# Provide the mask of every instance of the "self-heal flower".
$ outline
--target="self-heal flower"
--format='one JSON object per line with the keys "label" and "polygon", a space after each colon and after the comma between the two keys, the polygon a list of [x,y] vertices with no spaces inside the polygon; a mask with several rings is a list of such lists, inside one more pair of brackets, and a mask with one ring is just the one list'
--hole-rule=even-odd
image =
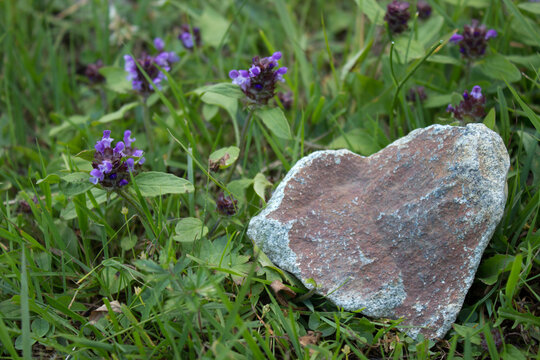
{"label": "self-heal flower", "polygon": [[480,86],[475,85],[469,94],[466,90],[463,94],[463,100],[455,107],[449,104],[446,111],[453,114],[454,118],[460,121],[465,123],[470,122],[477,122],[482,120],[486,114],[485,111],[485,104],[486,100],[483,94]]}
{"label": "self-heal flower", "polygon": [[461,53],[464,58],[468,58],[470,59],[477,58],[484,55],[487,47],[488,40],[497,36],[497,32],[493,29],[487,30],[485,25],[480,25],[477,19],[473,19],[470,25],[465,25],[464,27],[463,34],[456,33],[450,38],[450,42],[457,44],[459,44]]}
{"label": "self-heal flower", "polygon": [[85,76],[87,77],[91,84],[96,84],[101,83],[105,81],[105,77],[98,71],[103,67],[103,61],[101,60],[96,61],[98,62],[92,63],[87,65],[84,72]]}
{"label": "self-heal flower", "polygon": [[385,15],[384,19],[387,23],[389,29],[392,34],[397,34],[401,33],[407,29],[408,27],[407,23],[410,17],[409,6],[410,6],[408,2],[403,2],[395,0],[393,2],[387,5],[387,11]]}
{"label": "self-heal flower", "polygon": [[218,198],[216,202],[218,212],[222,215],[226,215],[229,216],[234,215],[237,211],[237,201],[232,195],[226,196],[222,191],[218,196]]}
{"label": "self-heal flower", "polygon": [[419,18],[424,20],[428,18],[431,15],[432,9],[431,7],[426,1],[420,0],[417,3],[417,9]]}
{"label": "self-heal flower", "polygon": [[275,52],[272,56],[263,58],[255,57],[252,60],[252,64],[249,70],[230,70],[229,76],[234,84],[238,85],[245,94],[250,102],[257,104],[267,104],[269,99],[273,98],[275,94],[275,88],[278,81],[284,82],[283,74],[286,74],[288,69],[285,67],[279,67],[278,61],[282,58],[281,52]]}
{"label": "self-heal flower", "polygon": [[104,130],[102,139],[96,142],[94,157],[92,164],[93,169],[90,173],[90,177],[89,181],[94,184],[99,184],[106,188],[113,189],[128,185],[130,176],[129,173],[137,170],[144,162],[143,151],[131,146],[136,139],[131,139],[131,131],[127,129],[124,133],[124,141],[118,141],[114,147],[111,145],[114,139],[110,137],[112,131]]}
{"label": "self-heal flower", "polygon": [[183,45],[186,49],[191,50],[196,46],[201,46],[201,40],[200,29],[197,27],[190,28],[188,25],[185,24],[181,26],[181,32],[178,37],[181,41]]}
{"label": "self-heal flower", "polygon": [[[162,51],[164,47],[164,43],[162,39],[157,38],[153,41],[155,46],[160,52],[157,56],[151,56],[144,53],[140,58],[135,59],[130,55],[124,55],[125,65],[125,70],[128,74],[127,78],[132,82],[132,89],[147,97],[154,90],[154,85],[160,90],[163,88],[161,84],[166,77],[163,71],[170,71],[172,63],[176,62],[180,59],[175,53]],[[154,84],[148,81],[144,74],[145,72]],[[162,72],[159,68],[163,70]]]}

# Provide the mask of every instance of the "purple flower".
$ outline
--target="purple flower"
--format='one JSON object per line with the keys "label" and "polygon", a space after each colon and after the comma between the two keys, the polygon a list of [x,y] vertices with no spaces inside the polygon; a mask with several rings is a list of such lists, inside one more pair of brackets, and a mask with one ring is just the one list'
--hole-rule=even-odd
{"label": "purple flower", "polygon": [[222,215],[226,215],[229,216],[234,215],[237,211],[238,210],[237,205],[237,201],[232,195],[228,196],[226,196],[222,191],[218,196],[218,198],[216,202],[218,212]]}
{"label": "purple flower", "polygon": [[154,47],[160,52],[164,50],[165,43],[164,42],[161,38],[157,37],[159,38],[155,38],[153,42],[154,43]]}
{"label": "purple flower", "polygon": [[280,68],[278,62],[282,56],[281,52],[275,52],[272,56],[263,58],[255,57],[252,60],[252,64],[249,70],[231,70],[228,76],[232,79],[232,83],[238,85],[246,95],[248,100],[255,104],[267,104],[269,99],[273,98],[275,94],[276,81],[284,81],[283,75],[289,70],[285,67]]}
{"label": "purple flower", "polygon": [[410,88],[406,96],[406,99],[411,102],[416,103],[417,99],[421,102],[426,100],[427,99],[427,95],[423,86],[419,86],[411,88]]}
{"label": "purple flower", "polygon": [[454,118],[460,121],[465,123],[470,122],[480,121],[486,116],[485,109],[485,104],[486,100],[483,94],[480,86],[476,85],[472,89],[469,94],[466,90],[463,94],[463,100],[455,107],[449,104],[446,110],[447,112],[452,113]]}
{"label": "purple flower", "polygon": [[135,148],[132,145],[135,139],[131,139],[131,131],[127,129],[124,133],[124,141],[118,141],[114,147],[112,147],[113,140],[110,136],[111,130],[104,130],[102,139],[96,143],[95,147],[94,160],[92,164],[93,169],[90,173],[90,177],[89,181],[94,184],[99,184],[105,188],[114,189],[128,184],[130,176],[129,173],[137,170],[144,162],[143,151]]}
{"label": "purple flower", "polygon": [[85,70],[84,73],[86,77],[87,77],[91,84],[96,84],[105,82],[105,78],[99,71],[99,69],[103,67],[103,63],[102,60],[98,60],[96,63],[92,63],[87,65]]}
{"label": "purple flower", "polygon": [[[127,78],[132,82],[132,89],[146,96],[155,90],[153,86],[144,75],[145,72],[158,89],[162,89],[161,82],[167,78],[163,72],[164,71],[170,71],[172,63],[176,62],[180,59],[174,52],[166,52],[162,51],[157,56],[151,56],[147,54],[143,54],[140,58],[135,59],[130,55],[124,55],[125,65],[125,70],[128,74]],[[153,43],[157,49],[163,49],[164,43],[162,39],[156,38]],[[160,67],[163,71],[157,68]]]}
{"label": "purple flower", "polygon": [[464,28],[463,34],[456,33],[450,38],[450,42],[457,44],[459,44],[461,53],[464,58],[477,58],[484,55],[487,45],[488,40],[497,36],[497,32],[493,29],[487,30],[485,25],[480,25],[477,19],[473,19],[470,25],[465,25]]}
{"label": "purple flower", "polygon": [[387,5],[387,11],[385,15],[384,19],[387,23],[389,29],[392,34],[397,34],[405,31],[408,27],[407,23],[410,17],[409,8],[409,2],[402,2],[395,0],[393,2]]}
{"label": "purple flower", "polygon": [[181,41],[183,45],[186,49],[191,50],[196,46],[201,46],[201,40],[200,29],[197,27],[190,28],[190,26],[185,24],[181,26],[181,32],[178,37]]}
{"label": "purple flower", "polygon": [[431,15],[432,9],[431,7],[426,1],[420,0],[417,3],[417,9],[419,18],[424,20],[428,18]]}

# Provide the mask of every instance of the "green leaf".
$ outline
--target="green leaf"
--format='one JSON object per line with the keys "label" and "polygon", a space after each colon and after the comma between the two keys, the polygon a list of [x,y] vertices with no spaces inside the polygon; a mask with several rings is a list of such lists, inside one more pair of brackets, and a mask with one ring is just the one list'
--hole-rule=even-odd
{"label": "green leaf", "polygon": [[491,0],[465,0],[467,1],[461,0],[443,0],[446,2],[453,5],[457,6],[459,5],[464,6],[465,4],[468,6],[478,8],[484,8],[490,6],[491,2]]}
{"label": "green leaf", "polygon": [[343,82],[349,72],[351,72],[354,67],[363,63],[367,56],[373,44],[373,39],[371,39],[367,45],[362,49],[360,50],[350,58],[347,61],[343,67],[341,73],[341,81]]}
{"label": "green leaf", "polygon": [[364,129],[360,128],[357,128],[352,130],[348,131],[343,135],[333,140],[328,146],[331,149],[337,149],[348,148],[348,142],[354,147],[351,150],[365,156],[371,155],[381,149],[380,148],[375,139],[375,138]]}
{"label": "green leaf", "polygon": [[518,5],[519,8],[531,13],[535,14],[540,15],[540,3],[533,3],[527,2],[518,4]]}
{"label": "green leaf", "polygon": [[43,183],[52,184],[60,182],[61,179],[59,175],[57,174],[50,174],[45,177],[45,178],[37,180],[36,183],[37,184]]}
{"label": "green leaf", "polygon": [[439,36],[439,32],[442,27],[444,23],[444,19],[442,16],[432,15],[427,21],[421,22],[418,28],[418,41],[425,47],[433,43]]}
{"label": "green leaf", "polygon": [[399,59],[400,63],[404,64],[409,62],[420,58],[424,56],[426,52],[424,46],[419,42],[406,36],[401,36],[395,40],[395,49],[399,55]]}
{"label": "green leaf", "polygon": [[503,353],[501,354],[501,358],[504,360],[527,360],[527,357],[517,348],[511,344],[507,343],[504,347]]}
{"label": "green leaf", "polygon": [[507,281],[505,290],[506,300],[507,304],[511,304],[514,295],[517,287],[522,265],[522,255],[520,252],[515,258],[513,263],[509,277]]}
{"label": "green leaf", "polygon": [[483,122],[489,129],[494,130],[495,126],[496,118],[496,113],[494,108],[491,108],[491,109],[485,117]]}
{"label": "green leaf", "polygon": [[513,320],[514,322],[512,328],[515,328],[518,324],[522,323],[523,324],[536,326],[540,326],[540,317],[534,315],[530,313],[523,313],[511,308],[507,308],[499,307],[498,312],[499,316],[505,319]]}
{"label": "green leaf", "polygon": [[129,236],[126,236],[121,239],[120,244],[121,248],[125,251],[128,251],[132,249],[136,244],[138,240],[137,236],[133,235]]}
{"label": "green leaf", "polygon": [[371,22],[380,25],[384,24],[384,20],[385,10],[374,0],[355,0],[361,12],[365,14]]}
{"label": "green leaf", "polygon": [[81,151],[75,155],[73,156],[92,162],[94,159],[95,150],[85,150]]}
{"label": "green leaf", "polygon": [[288,121],[283,112],[280,108],[263,108],[256,110],[256,114],[263,122],[268,129],[276,136],[283,139],[291,139],[291,133]]}
{"label": "green leaf", "polygon": [[208,233],[208,228],[204,225],[200,219],[196,218],[188,217],[180,220],[176,225],[175,229],[176,235],[172,238],[176,241],[186,243],[190,243],[202,238]]}
{"label": "green leaf", "polygon": [[127,78],[127,73],[123,68],[117,67],[107,66],[109,67],[103,67],[99,69],[99,72],[105,77],[106,81],[106,85],[109,89],[118,93],[125,93],[129,92],[132,88],[130,81]]}
{"label": "green leaf", "polygon": [[60,189],[67,197],[73,196],[84,193],[90,189],[94,186],[89,180],[91,176],[87,173],[83,172],[76,172],[63,176],[60,185]]}
{"label": "green leaf", "polygon": [[223,108],[228,112],[231,119],[235,119],[238,109],[238,100],[234,98],[223,95],[216,93],[211,92],[207,92],[201,96],[201,100],[205,103],[211,105],[216,105]]}
{"label": "green leaf", "polygon": [[117,120],[123,119],[124,116],[126,112],[134,108],[139,105],[139,102],[132,102],[127,104],[126,104],[116,111],[105,115],[100,118],[99,120],[92,122],[92,125],[95,125],[108,123]]}
{"label": "green leaf", "polygon": [[425,100],[423,104],[425,108],[429,108],[446,107],[447,105],[452,103],[454,99],[454,94],[452,93],[450,94],[436,95],[430,96]]}
{"label": "green leaf", "polygon": [[245,190],[253,183],[253,179],[248,179],[244,178],[242,179],[234,180],[230,182],[227,186],[228,190],[232,193],[235,199],[239,201],[239,206],[246,201],[245,197],[246,198],[245,194]]}
{"label": "green leaf", "polygon": [[45,320],[40,318],[36,318],[32,323],[31,328],[33,333],[39,337],[43,337],[46,335],[50,328],[50,324]]}
{"label": "green leaf", "polygon": [[540,132],[540,117],[534,113],[534,112],[521,98],[514,88],[507,83],[507,85],[514,97],[518,102],[525,113],[531,122],[538,132]]}
{"label": "green leaf", "polygon": [[264,201],[262,202],[266,202],[265,193],[266,186],[267,187],[272,186],[272,183],[266,179],[264,175],[262,173],[258,173],[254,178],[253,182],[253,186],[255,193]]}
{"label": "green leaf", "polygon": [[110,293],[115,294],[124,289],[130,284],[131,280],[131,275],[126,271],[124,269],[110,266],[105,266],[100,273],[100,277],[105,291]]}
{"label": "green leaf", "polygon": [[241,89],[238,85],[230,83],[219,83],[217,84],[209,85],[198,88],[191,92],[199,96],[208,93],[213,93],[237,99],[244,98],[245,96]]}
{"label": "green leaf", "polygon": [[76,130],[78,125],[82,125],[86,123],[87,123],[90,118],[89,116],[84,115],[74,115],[69,117],[59,125],[51,128],[49,131],[49,136],[53,137],[64,131],[69,129],[73,126]]}
{"label": "green leaf", "polygon": [[227,32],[229,25],[229,21],[222,15],[211,7],[205,6],[202,14],[197,18],[195,23],[197,23],[201,30],[202,39],[202,43],[209,46],[218,47],[222,41],[224,41],[223,37],[227,34]]}
{"label": "green leaf", "polygon": [[487,76],[491,78],[496,79],[504,80],[508,82],[515,82],[521,80],[521,74],[517,67],[508,60],[503,56],[499,54],[491,54],[493,55],[487,56],[478,62],[479,69]]}
{"label": "green leaf", "polygon": [[426,62],[431,62],[435,63],[446,64],[456,65],[460,66],[461,62],[457,59],[454,57],[448,56],[446,55],[434,54],[428,58]]}
{"label": "green leaf", "polygon": [[168,173],[151,171],[142,173],[136,176],[135,180],[140,191],[143,196],[158,196],[168,194],[181,194],[194,191],[193,185],[187,180]]}
{"label": "green leaf", "polygon": [[500,274],[511,269],[511,265],[515,258],[514,256],[499,254],[497,254],[482,262],[479,268],[477,273],[477,277],[483,282],[488,285],[492,285],[495,284]]}
{"label": "green leaf", "polygon": [[210,166],[212,163],[219,164],[219,169],[224,169],[230,166],[235,162],[239,155],[240,149],[235,146],[229,146],[231,147],[222,148],[212,153],[209,158]]}

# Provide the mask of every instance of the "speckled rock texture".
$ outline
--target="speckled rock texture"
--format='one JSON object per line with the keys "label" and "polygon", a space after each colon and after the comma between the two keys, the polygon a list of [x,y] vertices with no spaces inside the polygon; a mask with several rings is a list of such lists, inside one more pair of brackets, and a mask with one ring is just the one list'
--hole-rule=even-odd
{"label": "speckled rock texture", "polygon": [[505,188],[509,162],[509,156],[501,138],[482,124],[470,124],[465,127],[435,125],[414,131],[370,157],[359,156],[347,150],[318,151],[298,161],[277,188],[265,209],[249,223],[248,235],[274,263],[298,277],[309,288],[313,288],[311,278],[317,285],[317,292],[326,296],[337,305],[349,310],[365,309],[361,313],[373,317],[404,318],[405,332],[415,338],[421,333],[428,338],[442,338],[454,322],[472,282],[483,252],[503,214],[506,199]]}

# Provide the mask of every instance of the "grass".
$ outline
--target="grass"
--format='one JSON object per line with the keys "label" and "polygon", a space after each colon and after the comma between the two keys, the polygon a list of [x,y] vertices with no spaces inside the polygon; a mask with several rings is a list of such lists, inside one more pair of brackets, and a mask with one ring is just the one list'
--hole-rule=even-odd
{"label": "grass", "polygon": [[[182,1],[6,1],[0,2],[0,167],[0,354],[2,358],[126,359],[130,358],[275,359],[442,359],[540,359],[540,256],[539,212],[540,204],[540,41],[539,4],[525,1],[429,0],[434,12],[427,21],[412,17],[408,31],[390,41],[383,20],[386,1]],[[487,99],[486,113],[493,108],[496,117],[484,121],[501,135],[511,157],[506,210],[486,252],[458,319],[444,339],[415,341],[404,334],[399,320],[373,319],[335,307],[324,298],[308,292],[296,279],[273,265],[263,254],[259,256],[245,233],[249,219],[265,206],[271,192],[297,160],[317,149],[348,148],[367,157],[414,129],[437,123],[452,123],[445,106],[459,103],[462,92],[480,84]],[[116,137],[129,127],[148,161],[126,194],[105,192],[88,184],[88,153],[106,128]],[[290,68],[278,90],[293,93],[290,107],[271,99],[271,109],[248,110],[242,103],[240,89],[229,84],[228,70],[248,68],[253,55],[268,56],[278,50],[284,54],[281,64]],[[162,90],[148,97],[148,112],[125,78],[123,56],[153,50],[152,39],[159,36],[166,40],[166,49],[180,55]],[[490,40],[486,56],[468,64],[447,40],[475,17],[500,35]],[[203,45],[187,52],[176,37],[181,23],[200,27]],[[235,216],[225,216],[216,211],[216,201],[221,190],[239,200]],[[92,85],[84,75],[84,66],[102,59],[106,83]],[[225,147],[234,156],[216,172],[208,170],[210,154]],[[296,298],[285,298],[272,290],[272,282],[278,280],[296,292]],[[410,102],[406,96],[410,88],[425,86],[427,100]],[[165,195],[155,191],[154,185],[174,184]]]}

